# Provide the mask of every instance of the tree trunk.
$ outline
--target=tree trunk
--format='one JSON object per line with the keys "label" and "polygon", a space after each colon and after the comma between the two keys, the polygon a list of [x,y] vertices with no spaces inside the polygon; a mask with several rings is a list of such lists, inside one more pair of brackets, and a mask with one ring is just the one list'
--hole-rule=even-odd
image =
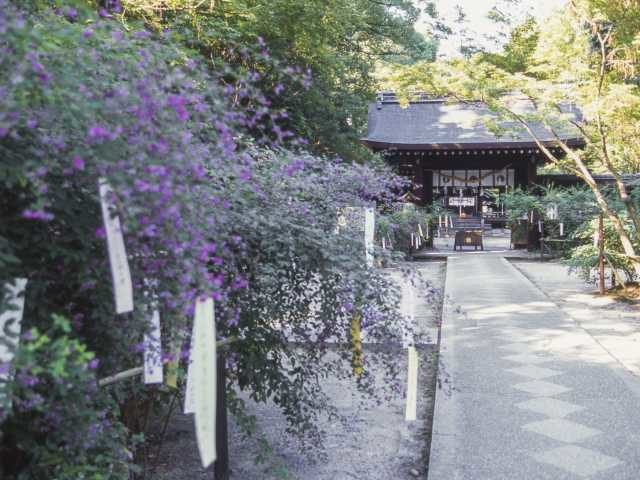
{"label": "tree trunk", "polygon": [[604,196],[584,163],[578,154],[561,142],[561,146],[566,153],[570,156],[578,168],[581,177],[590,188],[596,197],[596,201],[601,210],[609,219],[612,223],[618,235],[625,253],[633,263],[636,275],[640,277],[640,259],[637,255],[631,239],[625,229],[622,221],[618,215],[609,207]]}
{"label": "tree trunk", "polygon": [[[573,162],[576,168],[576,173],[582,178],[592,191],[601,210],[609,219],[612,223],[620,239],[625,254],[629,257],[633,264],[636,275],[640,278],[640,258],[636,253],[632,241],[624,228],[624,224],[616,212],[611,209],[591,173],[586,166],[581,157],[556,135],[552,128],[546,125],[554,134],[557,143]],[[553,154],[540,140],[524,118],[518,114],[510,110],[506,109],[529,133],[543,153],[554,163],[558,164],[558,160]]]}

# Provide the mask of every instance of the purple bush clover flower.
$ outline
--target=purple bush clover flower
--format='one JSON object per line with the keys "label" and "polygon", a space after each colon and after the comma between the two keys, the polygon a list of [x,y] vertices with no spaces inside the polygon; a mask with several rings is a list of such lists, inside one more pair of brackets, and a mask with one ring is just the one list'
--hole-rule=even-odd
{"label": "purple bush clover flower", "polygon": [[100,125],[94,125],[90,127],[87,133],[87,139],[92,142],[96,143],[100,143],[106,140],[109,140],[111,136],[110,132],[104,127]]}
{"label": "purple bush clover flower", "polygon": [[79,171],[83,171],[85,168],[85,163],[83,159],[79,156],[75,156],[72,161],[72,165],[73,169]]}
{"label": "purple bush clover flower", "polygon": [[66,7],[63,12],[66,19],[70,22],[75,22],[78,18],[78,12],[75,8],[71,7]]}
{"label": "purple bush clover flower", "polygon": [[22,212],[22,218],[30,220],[34,220],[47,222],[54,219],[54,214],[41,210],[35,210],[27,209]]}
{"label": "purple bush clover flower", "polygon": [[189,114],[185,107],[187,101],[184,96],[178,95],[170,95],[167,100],[168,106],[172,108],[180,121],[185,122],[189,119]]}

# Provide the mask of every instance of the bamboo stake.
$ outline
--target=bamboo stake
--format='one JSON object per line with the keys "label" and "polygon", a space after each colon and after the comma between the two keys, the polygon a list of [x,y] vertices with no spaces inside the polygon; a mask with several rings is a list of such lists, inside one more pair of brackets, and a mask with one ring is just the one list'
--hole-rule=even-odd
{"label": "bamboo stake", "polygon": [[[140,375],[144,373],[144,366],[139,366],[115,374],[104,378],[98,381],[98,386],[103,387],[115,383]],[[238,340],[236,339],[238,338],[232,337],[227,339],[215,342],[218,349],[225,347],[234,342]]]}

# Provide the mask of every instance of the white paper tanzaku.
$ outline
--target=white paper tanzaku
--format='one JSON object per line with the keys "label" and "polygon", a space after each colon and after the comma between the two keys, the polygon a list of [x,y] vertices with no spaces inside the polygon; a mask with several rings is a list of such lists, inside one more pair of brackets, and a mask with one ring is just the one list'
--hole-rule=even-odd
{"label": "white paper tanzaku", "polygon": [[215,439],[216,427],[216,374],[217,370],[215,321],[213,299],[209,299],[196,301],[196,309],[194,323],[192,361],[192,378],[195,415],[195,425],[197,442],[203,467],[206,468],[216,460],[216,443]]}
{"label": "white paper tanzaku", "polygon": [[[0,372],[0,386],[11,380],[11,370],[10,365],[15,354],[19,341],[24,308],[24,293],[28,279],[18,278],[11,284],[6,284],[4,290],[6,291],[5,304],[9,309],[0,314],[0,347],[0,364],[5,366],[6,373]],[[5,402],[10,401],[6,399],[4,392],[0,391],[0,406],[4,406]]]}
{"label": "white paper tanzaku", "polygon": [[154,384],[163,382],[162,348],[160,320],[159,311],[154,307],[149,318],[149,328],[147,332],[144,336],[144,380],[145,384]]}
{"label": "white paper tanzaku", "polygon": [[407,393],[405,417],[405,421],[415,421],[417,414],[417,392],[418,370],[418,359],[417,352],[414,346],[408,346],[408,370]]}
{"label": "white paper tanzaku", "polygon": [[116,310],[117,315],[133,311],[133,296],[131,276],[124,243],[120,221],[118,216],[112,214],[112,207],[110,199],[112,190],[105,178],[99,179],[99,190],[103,219],[107,240],[107,245],[112,276]]}

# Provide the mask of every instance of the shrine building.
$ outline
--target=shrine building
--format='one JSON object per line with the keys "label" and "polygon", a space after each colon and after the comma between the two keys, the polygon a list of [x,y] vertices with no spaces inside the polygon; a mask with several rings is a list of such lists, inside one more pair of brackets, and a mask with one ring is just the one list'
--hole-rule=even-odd
{"label": "shrine building", "polygon": [[[497,197],[509,189],[545,183],[536,171],[545,161],[545,157],[531,136],[515,122],[499,121],[486,105],[479,102],[453,102],[449,99],[434,98],[424,94],[418,96],[406,106],[401,106],[394,93],[380,93],[376,102],[369,106],[367,136],[362,139],[363,144],[382,155],[402,175],[411,178],[413,183],[413,196],[418,204],[429,205],[435,202],[457,214],[495,220],[505,219],[504,208],[495,201]],[[551,131],[539,124],[532,124],[532,130],[545,146],[558,155],[562,154]],[[527,98],[514,95],[509,100],[514,111],[523,114],[536,112],[533,105]],[[584,142],[577,130],[566,129],[557,133],[569,147],[583,147]],[[499,126],[502,135],[497,135],[486,126],[490,121]],[[579,112],[568,108],[567,113],[579,116]]]}

